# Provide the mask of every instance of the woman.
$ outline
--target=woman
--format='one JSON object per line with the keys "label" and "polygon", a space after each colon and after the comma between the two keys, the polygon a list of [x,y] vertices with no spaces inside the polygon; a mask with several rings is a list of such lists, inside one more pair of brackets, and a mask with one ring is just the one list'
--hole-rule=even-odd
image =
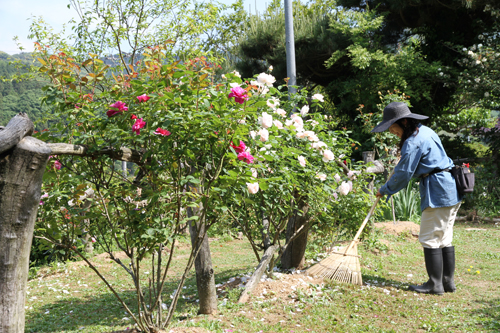
{"label": "woman", "polygon": [[377,196],[392,195],[406,187],[412,177],[419,178],[420,182],[421,209],[422,213],[419,240],[424,249],[425,264],[429,278],[427,282],[419,286],[410,286],[410,290],[421,293],[441,295],[445,292],[454,292],[456,288],[454,283],[455,251],[452,245],[453,226],[462,198],[456,188],[455,181],[450,171],[453,166],[453,162],[447,155],[437,134],[429,128],[420,124],[419,120],[427,119],[427,116],[419,115],[411,112],[406,104],[401,102],[392,102],[384,108],[383,121],[374,128],[371,132],[382,132],[387,130],[401,138],[399,145],[401,159],[395,168],[393,176],[378,190]]}

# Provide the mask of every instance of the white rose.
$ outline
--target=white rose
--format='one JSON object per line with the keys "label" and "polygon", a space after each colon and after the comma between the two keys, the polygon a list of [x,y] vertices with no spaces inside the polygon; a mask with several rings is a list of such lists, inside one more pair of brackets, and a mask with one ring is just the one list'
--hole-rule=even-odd
{"label": "white rose", "polygon": [[259,188],[259,184],[258,182],[256,183],[246,183],[247,185],[248,191],[252,194],[256,194],[258,192]]}
{"label": "white rose", "polygon": [[315,142],[311,144],[311,147],[318,150],[321,149],[323,148],[321,147],[327,147],[326,143],[325,143],[321,141],[317,141],[319,142]]}
{"label": "white rose", "polygon": [[278,108],[275,111],[273,111],[283,117],[287,116],[286,115],[286,111],[282,109]]}
{"label": "white rose", "polygon": [[279,106],[280,102],[278,98],[274,97],[273,97],[267,100],[267,106],[273,109],[275,109]]}
{"label": "white rose", "polygon": [[274,120],[273,123],[278,129],[283,129],[283,124],[278,120]]}
{"label": "white rose", "polygon": [[294,123],[295,128],[296,126],[296,129],[303,128],[303,122],[302,118],[296,117],[292,119]]}
{"label": "white rose", "polygon": [[294,123],[292,119],[289,119],[285,121],[285,126],[288,126],[286,127],[293,125]]}
{"label": "white rose", "polygon": [[233,82],[229,84],[232,88],[238,87],[241,85],[235,82]]}
{"label": "white rose", "polygon": [[258,118],[258,123],[263,126],[261,127],[267,128],[271,127],[273,125],[273,121],[272,116],[265,112],[263,112],[261,117]]}
{"label": "white rose", "polygon": [[305,157],[301,156],[298,156],[298,160],[301,166],[304,167],[306,166],[306,161]]}
{"label": "white rose", "polygon": [[269,87],[273,86],[273,83],[276,81],[274,76],[264,73],[262,73],[257,76],[257,82],[262,85]]}
{"label": "white rose", "polygon": [[297,132],[296,137],[300,139],[307,138],[307,136],[308,136],[306,132]]}
{"label": "white rose", "polygon": [[256,133],[260,136],[260,139],[262,142],[266,142],[269,138],[269,133],[267,129],[264,128],[258,131],[260,132]]}
{"label": "white rose", "polygon": [[334,154],[330,150],[327,150],[323,151],[323,160],[324,162],[328,162],[334,159]]}
{"label": "white rose", "polygon": [[356,176],[355,178],[355,173],[353,171],[349,171],[347,174],[347,176],[349,179],[353,179],[354,178],[355,180]]}
{"label": "white rose", "polygon": [[239,72],[235,70],[232,72],[235,76],[242,78],[241,77],[241,76]]}
{"label": "white rose", "polygon": [[313,100],[318,100],[320,102],[324,102],[324,96],[321,94],[314,94],[312,97]]}
{"label": "white rose", "polygon": [[342,182],[342,184],[338,187],[338,191],[341,195],[345,195],[344,196],[348,194],[351,188],[351,186],[346,182]]}
{"label": "white rose", "polygon": [[252,139],[255,139],[257,133],[254,131],[250,131],[249,133]]}
{"label": "white rose", "polygon": [[336,182],[339,182],[341,179],[341,177],[337,174],[335,174],[334,178]]}
{"label": "white rose", "polygon": [[327,177],[326,174],[320,173],[318,173],[315,177],[321,180],[321,181],[325,181]]}
{"label": "white rose", "polygon": [[256,169],[255,168],[251,168],[252,177],[257,178],[258,174]]}
{"label": "white rose", "polygon": [[245,124],[246,122],[247,121],[243,118],[237,121],[239,122],[237,123],[241,124]]}
{"label": "white rose", "polygon": [[305,105],[301,108],[300,113],[302,117],[303,117],[308,114],[309,110],[309,106],[307,105]]}

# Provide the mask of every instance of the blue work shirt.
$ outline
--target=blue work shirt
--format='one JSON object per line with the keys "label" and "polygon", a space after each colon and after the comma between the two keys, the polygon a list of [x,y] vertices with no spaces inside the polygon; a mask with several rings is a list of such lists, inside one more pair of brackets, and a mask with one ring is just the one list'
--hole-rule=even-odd
{"label": "blue work shirt", "polygon": [[[451,169],[454,165],[452,161],[447,155],[437,134],[430,128],[419,124],[417,133],[406,139],[401,150],[401,159],[395,168],[393,176],[379,190],[382,195],[392,195],[396,193],[407,186],[412,177],[418,178],[422,175],[427,174],[436,169]],[[420,179],[419,187],[421,199],[421,211],[425,210],[427,207],[436,208],[453,206],[462,200],[462,196],[457,192],[455,180],[450,172],[444,171],[432,174],[424,178]]]}

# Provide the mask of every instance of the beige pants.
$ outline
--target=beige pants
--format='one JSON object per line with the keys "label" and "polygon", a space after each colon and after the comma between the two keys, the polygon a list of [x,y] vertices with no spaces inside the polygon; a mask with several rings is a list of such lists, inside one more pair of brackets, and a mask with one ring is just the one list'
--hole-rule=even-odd
{"label": "beige pants", "polygon": [[457,204],[449,207],[435,208],[428,207],[422,212],[419,239],[420,242],[424,248],[442,248],[451,246],[453,235],[453,227],[457,213],[461,204],[461,201]]}

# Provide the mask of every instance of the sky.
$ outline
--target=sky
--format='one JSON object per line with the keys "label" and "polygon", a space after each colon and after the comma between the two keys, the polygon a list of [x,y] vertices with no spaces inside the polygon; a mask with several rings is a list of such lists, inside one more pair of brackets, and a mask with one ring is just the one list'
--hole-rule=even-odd
{"label": "sky", "polygon": [[[68,22],[71,18],[76,16],[76,12],[72,9],[68,9],[69,0],[0,0],[0,50],[9,54],[15,54],[20,52],[13,40],[14,35],[18,37],[20,42],[27,52],[33,51],[33,42],[28,39],[30,22],[29,20],[32,16],[43,17],[44,21],[51,25],[56,32],[60,31],[64,23]],[[265,9],[270,0],[244,0],[244,7],[247,11],[250,9],[254,14],[256,9],[261,12]],[[234,2],[234,0],[219,0],[220,2],[228,4]]]}

